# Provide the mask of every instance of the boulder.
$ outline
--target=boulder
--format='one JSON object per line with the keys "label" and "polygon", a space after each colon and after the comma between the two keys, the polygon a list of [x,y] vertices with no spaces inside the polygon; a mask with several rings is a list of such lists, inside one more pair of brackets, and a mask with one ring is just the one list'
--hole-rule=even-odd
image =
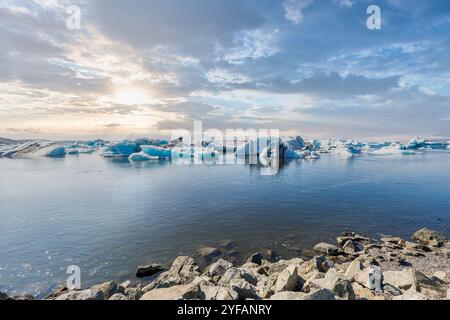
{"label": "boulder", "polygon": [[138,300],[142,297],[142,293],[139,289],[135,288],[129,288],[125,289],[124,293],[128,298],[128,300],[132,300],[133,301]]}
{"label": "boulder", "polygon": [[301,266],[304,262],[304,260],[300,258],[293,258],[295,259],[287,260],[281,260],[277,262],[271,264],[265,267],[267,271],[268,276],[269,275],[281,272],[282,271],[287,267],[290,265],[294,265]]}
{"label": "boulder", "polygon": [[262,254],[260,253],[254,253],[249,257],[247,261],[250,262],[254,263],[260,266],[263,264],[264,258]]}
{"label": "boulder", "polygon": [[113,295],[107,300],[128,300],[128,297],[125,295],[121,293],[117,293]]}
{"label": "boulder", "polygon": [[342,247],[343,251],[348,254],[354,254],[356,252],[356,248],[352,240],[348,240]]}
{"label": "boulder", "polygon": [[425,228],[418,231],[413,234],[412,239],[417,241],[421,244],[423,245],[427,245],[435,247],[440,247],[444,245],[446,241],[447,240],[445,236],[438,232],[430,229]]}
{"label": "boulder", "polygon": [[275,291],[276,293],[284,291],[300,291],[302,287],[305,282],[298,274],[297,266],[293,265],[290,265],[279,274],[276,281],[275,286]]}
{"label": "boulder", "polygon": [[221,301],[238,300],[239,296],[238,293],[228,288],[215,286],[201,286],[201,292],[203,301],[204,300],[217,300]]}
{"label": "boulder", "polygon": [[155,288],[163,288],[172,286],[177,285],[182,285],[190,283],[198,276],[200,275],[200,268],[192,258],[187,256],[181,256],[176,258],[171,267],[168,271],[164,272],[152,283],[144,288],[142,292],[146,292]]}
{"label": "boulder", "polygon": [[409,289],[411,290],[408,290],[404,293],[401,295],[393,297],[393,300],[406,300],[410,301],[417,300],[427,300],[427,297],[424,295],[418,292],[413,289]]}
{"label": "boulder", "polygon": [[386,237],[379,239],[382,241],[380,242],[394,244],[399,245],[397,244],[401,243],[402,239],[398,237]]}
{"label": "boulder", "polygon": [[220,280],[220,279],[227,270],[233,267],[232,263],[229,262],[223,259],[221,259],[211,265],[208,270],[206,274],[208,277],[212,278],[216,282]]}
{"label": "boulder", "polygon": [[446,272],[440,271],[436,271],[433,275],[433,277],[443,282],[446,282],[446,278],[447,276]]}
{"label": "boulder", "polygon": [[231,279],[229,286],[231,290],[236,292],[237,293],[240,300],[250,299],[254,299],[258,298],[257,291],[256,287],[252,284],[243,279],[233,279],[232,281]]}
{"label": "boulder", "polygon": [[189,300],[200,299],[202,295],[198,284],[189,284],[187,285],[180,285],[174,286],[167,288],[160,288],[154,289],[145,293],[139,300]]}
{"label": "boulder", "polygon": [[152,264],[148,265],[144,265],[138,266],[136,273],[136,277],[138,278],[149,277],[154,275],[162,271],[168,270],[167,269],[167,268],[161,265],[157,264]]}
{"label": "boulder", "polygon": [[355,295],[350,281],[346,279],[338,273],[336,269],[331,269],[325,274],[325,278],[321,279],[314,280],[313,283],[319,287],[331,290],[336,296],[342,299],[353,300],[355,299]]}
{"label": "boulder", "polygon": [[364,268],[360,260],[358,259],[352,261],[346,271],[345,276],[347,279],[351,280],[364,269]]}
{"label": "boulder", "polygon": [[330,255],[338,255],[339,251],[339,249],[337,246],[330,244],[322,242],[322,243],[317,244],[313,249],[318,252],[323,254]]}
{"label": "boulder", "polygon": [[108,282],[106,282],[102,284],[96,285],[91,287],[91,290],[98,291],[102,293],[103,295],[103,299],[107,300],[108,299],[113,295],[117,293],[121,293],[123,292],[119,292],[119,288],[116,282],[112,281]]}
{"label": "boulder", "polygon": [[402,271],[388,271],[384,273],[384,279],[383,284],[388,284],[405,292],[409,290],[413,290],[414,292],[418,292],[432,298],[445,298],[446,294],[446,286],[444,282],[436,278],[430,278],[421,272],[410,268]]}
{"label": "boulder", "polygon": [[238,268],[232,267],[225,272],[221,278],[218,283],[221,286],[228,286],[231,282],[233,280],[241,280],[241,279],[246,281],[253,285],[256,285],[258,281],[254,274],[246,270]]}
{"label": "boulder", "polygon": [[377,293],[381,293],[383,292],[382,285],[383,275],[379,266],[370,266],[370,267],[360,271],[360,272],[356,274],[354,278],[356,282],[357,282],[368,289],[373,290]]}
{"label": "boulder", "polygon": [[102,291],[100,291],[93,289],[86,289],[88,290],[77,291],[73,290],[62,294],[55,298],[55,300],[104,300],[104,295]]}
{"label": "boulder", "polygon": [[328,300],[335,300],[335,298],[334,293],[327,289],[320,289],[310,293],[296,292],[288,291],[280,292],[275,294],[270,297],[270,300],[317,300],[321,301]]}
{"label": "boulder", "polygon": [[325,257],[326,256],[320,255],[322,256],[316,256],[311,260],[302,264],[299,268],[299,273],[302,274],[308,274],[314,271],[317,271],[321,273],[326,273],[329,269],[334,267],[334,263]]}

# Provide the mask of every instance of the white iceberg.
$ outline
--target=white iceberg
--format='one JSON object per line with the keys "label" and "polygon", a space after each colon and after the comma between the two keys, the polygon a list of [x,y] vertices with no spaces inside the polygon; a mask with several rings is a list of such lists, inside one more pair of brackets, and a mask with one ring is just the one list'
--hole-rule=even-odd
{"label": "white iceberg", "polygon": [[128,159],[131,161],[135,162],[150,161],[159,160],[159,157],[153,157],[148,155],[143,152],[138,152],[140,153],[134,153],[130,155]]}

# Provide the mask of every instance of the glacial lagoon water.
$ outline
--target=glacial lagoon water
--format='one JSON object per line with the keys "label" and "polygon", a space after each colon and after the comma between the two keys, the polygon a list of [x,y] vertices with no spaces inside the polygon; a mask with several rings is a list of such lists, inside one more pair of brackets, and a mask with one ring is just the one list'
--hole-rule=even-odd
{"label": "glacial lagoon water", "polygon": [[[237,165],[179,166],[166,162],[132,164],[126,160],[103,159],[98,154],[34,159],[0,159],[0,290],[13,294],[30,293],[41,297],[67,278],[66,269],[69,265],[80,265],[83,287],[109,280],[133,279],[136,265],[148,263],[169,263],[178,255],[195,255],[198,247],[204,245],[220,248],[229,260],[241,261],[251,252],[273,249],[282,257],[297,256],[306,253],[311,246],[320,241],[333,241],[339,233],[350,230],[376,237],[382,234],[394,234],[407,238],[416,230],[426,226],[450,235],[450,152],[436,151],[407,156],[369,156],[348,160],[326,155],[317,161],[294,160],[285,162],[276,176],[261,176],[259,166]],[[223,240],[234,240],[235,248],[221,248]]]}

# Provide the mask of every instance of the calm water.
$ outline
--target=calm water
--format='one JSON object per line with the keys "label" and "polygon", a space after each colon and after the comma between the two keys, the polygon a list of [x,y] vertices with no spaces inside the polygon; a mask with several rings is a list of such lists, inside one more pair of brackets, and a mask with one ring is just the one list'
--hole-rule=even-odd
{"label": "calm water", "polygon": [[431,152],[414,156],[393,157],[385,156],[361,158],[349,160],[326,156],[318,161],[288,161],[277,176],[261,176],[258,166],[176,166],[166,162],[159,164],[131,164],[126,161],[105,160],[96,155],[69,156],[64,159],[0,160],[0,290],[13,294],[26,292],[42,295],[66,279],[66,267],[75,264],[81,266],[83,287],[106,280],[133,278],[136,266],[143,263],[168,263],[180,254],[194,255],[200,245],[219,247],[222,240],[234,240],[238,246],[230,251],[221,249],[227,258],[238,261],[251,252],[272,248],[284,257],[296,255],[320,241],[332,241],[341,232],[351,230],[370,235],[393,234],[408,237],[419,228],[426,226],[450,234],[450,152]]}

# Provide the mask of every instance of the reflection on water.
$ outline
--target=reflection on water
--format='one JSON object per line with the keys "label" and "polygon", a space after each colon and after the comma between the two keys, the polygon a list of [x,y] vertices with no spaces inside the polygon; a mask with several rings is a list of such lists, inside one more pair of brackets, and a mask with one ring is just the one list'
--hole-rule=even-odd
{"label": "reflection on water", "polygon": [[[60,159],[0,160],[0,291],[21,293],[25,291],[43,294],[66,278],[65,269],[73,264],[81,266],[83,286],[112,279],[132,278],[137,265],[144,263],[169,263],[179,254],[195,255],[198,247],[204,245],[219,248],[223,256],[232,261],[239,262],[251,252],[274,249],[273,255],[285,257],[308,253],[307,249],[319,241],[333,241],[336,235],[349,229],[369,235],[394,234],[407,237],[417,229],[426,226],[449,234],[450,217],[449,152],[422,153],[412,157],[371,157],[346,160],[324,155],[319,161],[282,160],[277,176],[263,176],[259,165],[175,165],[168,161],[132,163],[125,159],[102,159],[97,154],[72,156]],[[209,262],[195,256],[202,263]]]}

